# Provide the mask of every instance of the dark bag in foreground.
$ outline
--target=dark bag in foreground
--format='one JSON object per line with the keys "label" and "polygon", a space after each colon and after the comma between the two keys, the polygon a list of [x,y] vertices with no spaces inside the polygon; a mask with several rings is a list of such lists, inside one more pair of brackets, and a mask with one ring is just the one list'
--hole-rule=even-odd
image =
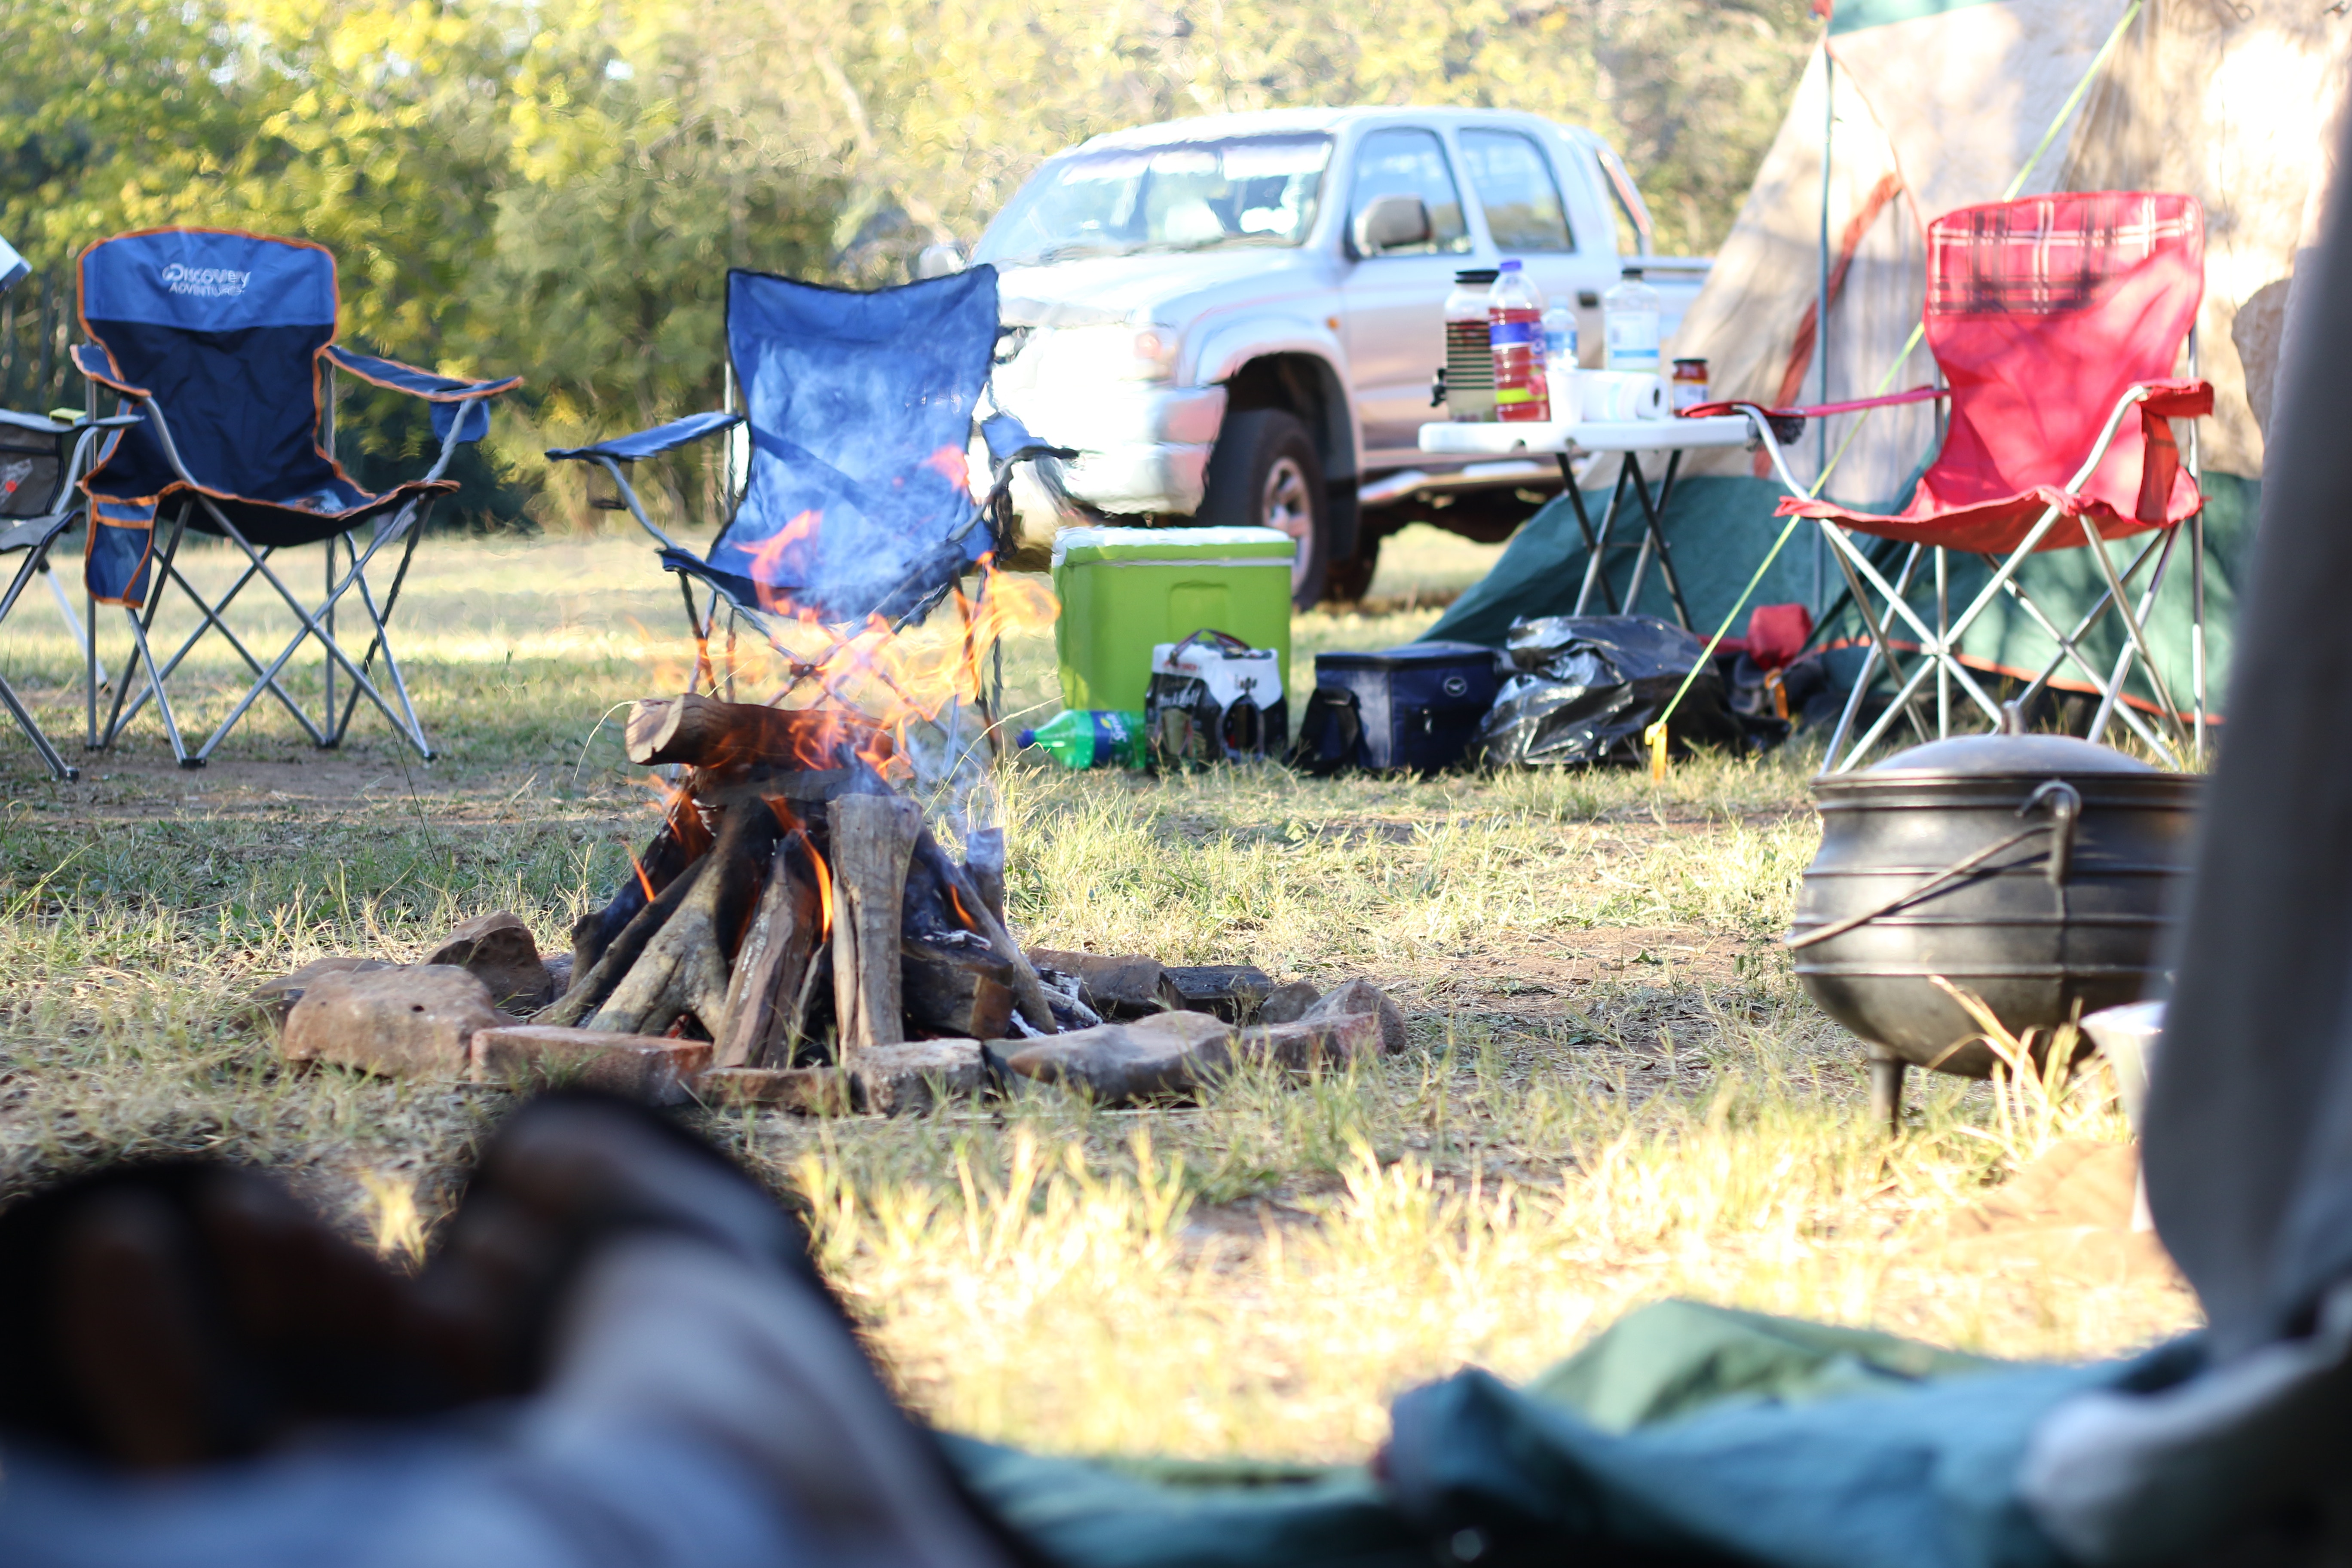
{"label": "dark bag in foreground", "polygon": [[1300,724],[1300,744],[1292,761],[1306,771],[1325,774],[1351,767],[1375,771],[1437,772],[1461,761],[1500,683],[1495,651],[1478,644],[1430,642],[1376,651],[1319,654],[1316,659],[1316,685]]}
{"label": "dark bag in foreground", "polygon": [[[1608,761],[1633,763],[1643,758],[1643,733],[1665,710],[1706,650],[1702,638],[1653,617],[1640,616],[1550,616],[1513,624],[1506,652],[1517,672],[1507,679],[1472,742],[1472,755],[1488,765],[1580,765]],[[1787,731],[1778,721],[1742,721],[1731,710],[1722,678],[1711,663],[1692,680],[1669,725],[1670,747],[1677,755],[1701,745],[1734,750],[1761,749]]]}

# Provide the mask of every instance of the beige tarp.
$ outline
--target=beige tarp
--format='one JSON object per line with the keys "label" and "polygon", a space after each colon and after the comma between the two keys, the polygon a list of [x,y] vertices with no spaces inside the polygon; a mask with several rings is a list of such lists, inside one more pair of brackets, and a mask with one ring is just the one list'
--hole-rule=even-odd
{"label": "beige tarp", "polygon": [[[1826,355],[1808,361],[1794,402],[1821,401],[1822,357],[1832,400],[1873,391],[1919,317],[1925,261],[1918,224],[1954,205],[1999,198],[2124,6],[2044,0],[1996,0],[1990,4],[1919,6],[1924,17],[1834,37],[1834,84],[1817,49],[1706,288],[1685,318],[1673,352],[1709,358],[1717,395],[1777,401],[1820,277],[1823,91],[1837,110],[1831,156],[1830,245],[1834,257],[1851,223],[1866,216],[1843,287],[1829,313]],[[2199,333],[2200,371],[2216,383],[2218,409],[2200,432],[2207,467],[2256,478],[2294,262],[2326,187],[2333,118],[2342,103],[2352,20],[2309,0],[2148,0],[2025,189],[2162,189],[2197,195],[2209,216],[2208,289]],[[1934,416],[1917,405],[1870,416],[1838,466],[1830,492],[1854,501],[1890,501],[1934,442]],[[1932,373],[1923,351],[1889,383],[1892,391],[1920,384]],[[1809,430],[1795,468],[1803,480],[1816,473],[1818,430]],[[1747,472],[1736,453],[1696,465],[1698,471]],[[1870,209],[1888,174],[1903,181],[1904,195]],[[1857,422],[1846,416],[1826,422],[1832,452]]]}

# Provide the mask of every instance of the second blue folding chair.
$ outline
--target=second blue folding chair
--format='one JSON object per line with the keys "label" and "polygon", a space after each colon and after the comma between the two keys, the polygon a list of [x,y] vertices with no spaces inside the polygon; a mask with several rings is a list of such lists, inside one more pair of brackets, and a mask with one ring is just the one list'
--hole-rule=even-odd
{"label": "second blue folding chair", "polygon": [[[721,606],[753,622],[807,621],[855,632],[876,616],[900,626],[929,613],[978,559],[1002,544],[1011,471],[1018,462],[1077,455],[1037,440],[1010,415],[988,412],[986,394],[1000,331],[995,271],[983,265],[964,273],[870,293],[840,290],[740,268],[728,274],[727,348],[746,412],[699,413],[633,435],[547,455],[597,465],[613,479],[624,505],[658,544],[661,565],[677,574],[701,656],[697,680],[709,674],[707,645]],[[647,517],[625,466],[749,426],[749,457],[741,494],[707,554],[688,550]],[[988,485],[976,498],[966,468],[976,425],[988,458]]]}

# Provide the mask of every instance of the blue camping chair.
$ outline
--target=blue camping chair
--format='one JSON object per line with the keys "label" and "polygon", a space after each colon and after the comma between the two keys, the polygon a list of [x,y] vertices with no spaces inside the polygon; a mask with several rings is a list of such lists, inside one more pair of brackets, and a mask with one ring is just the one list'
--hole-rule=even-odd
{"label": "blue camping chair", "polygon": [[[961,273],[870,293],[840,290],[740,268],[728,273],[727,336],[731,369],[748,411],[696,414],[639,433],[547,456],[597,464],[613,479],[624,506],[657,542],[662,567],[677,574],[698,650],[697,684],[709,675],[708,646],[721,605],[756,625],[805,620],[856,631],[877,616],[898,627],[928,615],[979,557],[1002,545],[1010,519],[1005,494],[1016,462],[1076,454],[1036,440],[1011,415],[982,413],[999,330],[995,269],[983,265]],[[681,546],[648,518],[623,467],[748,424],[751,451],[741,496],[706,556]],[[976,421],[987,449],[992,484],[982,499],[972,497],[965,467]],[[698,605],[695,583],[709,592]]]}
{"label": "blue camping chair", "polygon": [[[320,747],[339,744],[364,696],[426,760],[433,755],[388,639],[387,624],[433,502],[457,486],[443,477],[458,446],[488,434],[488,400],[521,379],[457,380],[335,346],[340,303],[333,256],[314,243],[218,230],[170,228],[123,235],[91,246],[79,259],[80,315],[90,341],[72,352],[90,386],[115,393],[139,421],[110,440],[81,483],[91,503],[84,577],[93,602],[123,606],[134,643],[102,732],[95,719],[99,673],[94,647],[89,660],[90,746],[108,746],[152,697],[181,765],[199,766],[264,693],[278,699]],[[362,489],[334,458],[335,371],[429,401],[440,453],[427,474],[378,494]],[[189,652],[207,633],[218,633],[251,669],[255,681],[201,748],[187,749],[170,700],[169,682]],[[300,623],[291,640],[265,664],[228,626],[226,608],[257,576],[276,591]],[[233,541],[248,563],[220,599],[209,600],[180,572],[176,553],[188,528]],[[279,549],[326,543],[325,595],[315,608],[305,605],[270,563]],[[195,602],[201,624],[168,658],[158,661],[148,639],[169,582]],[[291,659],[312,638],[324,653],[324,720],[313,720],[279,680]],[[336,611],[353,605],[372,635],[366,652],[354,658],[336,638]],[[367,567],[396,543],[399,564],[380,604]],[[382,652],[390,698],[369,673]],[[169,536],[156,548],[156,521],[169,514]],[[134,673],[146,679],[126,706]],[[339,707],[338,668],[350,685]]]}

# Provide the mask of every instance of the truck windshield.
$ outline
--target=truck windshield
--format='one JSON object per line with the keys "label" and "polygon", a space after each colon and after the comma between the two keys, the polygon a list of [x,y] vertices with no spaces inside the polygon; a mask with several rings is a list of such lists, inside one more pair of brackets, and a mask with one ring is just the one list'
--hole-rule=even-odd
{"label": "truck windshield", "polygon": [[1076,153],[1050,161],[1034,174],[987,230],[974,258],[1002,266],[1042,265],[1062,260],[1151,251],[1191,251],[1240,246],[1296,246],[1304,238],[1313,221],[1332,140],[1328,135],[1295,133],[1192,142]]}

